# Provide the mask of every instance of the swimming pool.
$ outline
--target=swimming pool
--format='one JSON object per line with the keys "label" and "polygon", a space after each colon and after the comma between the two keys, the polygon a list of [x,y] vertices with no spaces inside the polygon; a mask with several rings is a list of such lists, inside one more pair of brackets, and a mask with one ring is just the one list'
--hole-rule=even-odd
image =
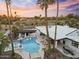
{"label": "swimming pool", "polygon": [[23,50],[29,53],[34,53],[38,52],[40,48],[40,44],[36,42],[36,39],[38,38],[34,37],[26,37],[28,38],[24,38],[20,40],[19,40],[13,44],[15,45],[13,46],[17,47],[19,43],[20,44],[20,48],[21,46]]}

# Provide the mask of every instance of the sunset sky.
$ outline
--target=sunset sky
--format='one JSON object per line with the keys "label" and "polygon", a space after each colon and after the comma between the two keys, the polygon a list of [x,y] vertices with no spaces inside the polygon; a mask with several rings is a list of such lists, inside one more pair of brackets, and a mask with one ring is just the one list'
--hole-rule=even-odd
{"label": "sunset sky", "polygon": [[[14,12],[16,11],[17,16],[30,17],[39,16],[41,14],[43,17],[44,15],[44,10],[40,10],[42,9],[38,6],[40,5],[35,4],[37,3],[37,0],[12,0],[12,7],[11,5],[12,10],[12,14],[15,15]],[[70,13],[78,14],[79,16],[79,0],[59,0],[59,6],[60,4],[59,8],[60,6],[59,16],[61,15],[65,15],[64,16]],[[56,16],[56,2],[55,4],[49,5],[48,11],[48,15],[49,17]],[[6,11],[5,0],[0,0],[0,15],[6,14]]]}

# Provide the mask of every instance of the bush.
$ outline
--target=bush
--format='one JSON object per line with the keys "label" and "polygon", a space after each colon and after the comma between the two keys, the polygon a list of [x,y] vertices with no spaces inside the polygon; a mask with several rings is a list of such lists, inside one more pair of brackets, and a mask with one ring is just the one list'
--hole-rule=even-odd
{"label": "bush", "polygon": [[16,52],[13,58],[14,59],[24,59],[18,54]]}
{"label": "bush", "polygon": [[47,48],[49,49],[43,48],[44,52],[48,55],[50,55],[53,50],[53,48]]}

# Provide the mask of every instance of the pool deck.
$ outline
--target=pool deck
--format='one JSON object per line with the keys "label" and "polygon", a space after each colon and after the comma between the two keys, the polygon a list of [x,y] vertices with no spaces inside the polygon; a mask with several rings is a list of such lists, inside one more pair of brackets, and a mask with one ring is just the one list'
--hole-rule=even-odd
{"label": "pool deck", "polygon": [[43,51],[38,52],[36,53],[30,54],[30,55],[29,57],[29,53],[26,52],[20,49],[18,51],[18,49],[14,51],[19,54],[24,58],[22,59],[30,59],[30,57],[31,55],[31,59],[33,59],[39,57],[42,59],[43,59]]}
{"label": "pool deck", "polygon": [[29,59],[29,54],[24,51],[23,51],[20,49],[16,49],[15,52],[21,55],[23,59]]}

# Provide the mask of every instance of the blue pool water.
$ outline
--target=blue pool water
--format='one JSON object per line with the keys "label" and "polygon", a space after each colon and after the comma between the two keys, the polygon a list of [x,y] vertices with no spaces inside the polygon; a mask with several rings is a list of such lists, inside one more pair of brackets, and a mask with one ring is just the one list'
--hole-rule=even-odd
{"label": "blue pool water", "polygon": [[29,38],[25,38],[23,39],[18,41],[16,44],[16,46],[18,42],[21,46],[22,46],[24,51],[31,53],[33,53],[38,52],[38,51],[40,48],[39,42],[38,44],[36,41],[37,38],[35,37],[27,37]]}

